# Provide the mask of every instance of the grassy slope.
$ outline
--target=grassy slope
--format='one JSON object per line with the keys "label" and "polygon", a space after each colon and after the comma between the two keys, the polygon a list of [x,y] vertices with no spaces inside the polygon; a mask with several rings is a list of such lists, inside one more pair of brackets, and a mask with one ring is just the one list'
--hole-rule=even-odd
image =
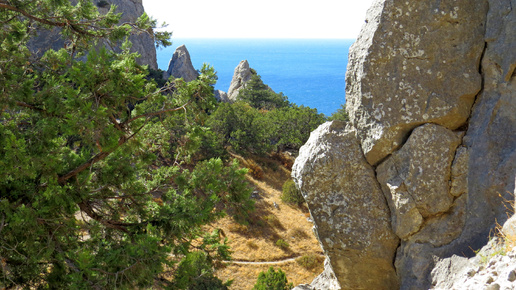
{"label": "grassy slope", "polygon": [[[262,166],[264,173],[261,181],[249,176],[249,181],[255,186],[258,193],[256,200],[256,210],[252,215],[252,223],[247,226],[240,225],[227,218],[219,221],[212,227],[221,228],[229,240],[233,253],[232,257],[234,261],[262,262],[267,261],[279,261],[291,258],[295,258],[307,254],[313,254],[317,260],[313,268],[307,269],[301,266],[295,261],[281,262],[273,264],[227,264],[216,270],[216,275],[223,280],[234,279],[231,289],[252,289],[260,272],[265,271],[271,266],[282,269],[287,275],[289,281],[295,285],[309,283],[323,270],[323,260],[322,251],[316,238],[312,231],[312,224],[306,218],[310,216],[306,207],[291,206],[283,203],[280,197],[283,183],[290,177],[290,170],[284,166],[278,160],[262,159],[255,162],[259,164],[267,164]],[[281,248],[275,245],[278,239],[282,239],[289,244],[288,248]],[[244,165],[248,162],[238,157]],[[275,202],[278,207],[274,206]]]}

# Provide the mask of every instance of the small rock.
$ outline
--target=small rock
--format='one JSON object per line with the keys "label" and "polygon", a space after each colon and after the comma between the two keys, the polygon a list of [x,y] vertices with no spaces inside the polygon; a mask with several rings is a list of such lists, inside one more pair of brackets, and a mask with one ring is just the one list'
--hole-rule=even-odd
{"label": "small rock", "polygon": [[467,273],[467,275],[470,277],[472,277],[477,273],[474,269],[470,269]]}
{"label": "small rock", "polygon": [[256,190],[252,192],[251,197],[251,198],[256,199],[260,199],[261,197],[259,191]]}
{"label": "small rock", "polygon": [[486,290],[498,290],[500,289],[500,285],[496,283],[495,283],[493,284],[492,284],[487,287],[486,286]]}
{"label": "small rock", "polygon": [[490,276],[489,276],[486,281],[486,284],[490,284],[494,282],[494,278]]}
{"label": "small rock", "polygon": [[514,270],[512,270],[508,275],[508,281],[513,282],[516,280],[516,269]]}
{"label": "small rock", "polygon": [[292,289],[293,290],[314,290],[315,288],[308,284],[302,284],[300,285],[299,285]]}

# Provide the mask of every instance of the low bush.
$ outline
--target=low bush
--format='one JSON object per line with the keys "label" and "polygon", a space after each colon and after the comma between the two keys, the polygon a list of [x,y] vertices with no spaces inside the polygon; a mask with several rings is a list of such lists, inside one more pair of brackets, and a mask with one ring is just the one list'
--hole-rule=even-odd
{"label": "low bush", "polygon": [[306,254],[296,259],[297,264],[298,264],[308,270],[310,270],[314,268],[318,265],[318,260],[315,254],[311,253],[310,254]]}
{"label": "low bush", "polygon": [[186,255],[186,257],[179,263],[173,283],[174,287],[173,289],[202,289],[225,290],[231,285],[232,281],[228,281],[224,282],[213,275],[213,266],[209,257],[203,252],[193,252]]}
{"label": "low bush", "polygon": [[276,242],[276,246],[277,246],[283,249],[288,249],[289,247],[288,241],[287,243],[286,241],[282,239],[278,239]]}
{"label": "low bush", "polygon": [[299,227],[297,227],[289,229],[287,234],[290,238],[291,237],[298,239],[304,239],[309,237],[309,235],[303,228]]}
{"label": "low bush", "polygon": [[301,194],[300,190],[297,189],[293,180],[289,179],[283,184],[282,191],[281,200],[286,203],[291,204],[295,204],[299,205],[305,202],[304,198]]}
{"label": "low bush", "polygon": [[276,272],[271,266],[267,272],[261,272],[258,277],[256,284],[254,286],[253,290],[288,290],[293,288],[293,284],[289,283],[285,273],[280,269]]}
{"label": "low bush", "polygon": [[273,214],[268,214],[270,215],[263,216],[263,220],[265,220],[270,226],[280,228],[278,227],[282,227],[281,223],[277,216]]}
{"label": "low bush", "polygon": [[262,167],[259,165],[253,160],[247,160],[248,165],[247,166],[248,170],[249,168],[249,172],[254,179],[260,180],[263,178],[264,174]]}
{"label": "low bush", "polygon": [[252,240],[248,240],[246,243],[248,247],[254,250],[258,249],[260,247],[255,243],[256,242]]}

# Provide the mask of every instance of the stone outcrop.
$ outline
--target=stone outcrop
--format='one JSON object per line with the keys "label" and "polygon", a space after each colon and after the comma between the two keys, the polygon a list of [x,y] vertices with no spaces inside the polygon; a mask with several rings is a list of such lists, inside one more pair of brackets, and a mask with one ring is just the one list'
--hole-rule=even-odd
{"label": "stone outcrop", "polygon": [[250,80],[253,74],[252,69],[251,69],[247,60],[242,60],[236,68],[235,67],[234,73],[229,89],[227,93],[228,99],[232,102],[237,100],[239,90],[243,88],[246,82]]}
{"label": "stone outcrop", "polygon": [[217,100],[217,101],[221,102],[225,102],[227,103],[231,102],[226,92],[219,90],[215,90],[214,92],[214,96]]}
{"label": "stone outcrop", "polygon": [[398,239],[391,230],[389,210],[373,169],[364,158],[354,131],[346,130],[344,122],[333,121],[322,125],[312,133],[306,144],[302,147],[292,170],[292,175],[308,204],[315,226],[316,232],[342,288],[347,289],[392,289],[397,287],[397,279],[392,262],[398,243]]}
{"label": "stone outcrop", "polygon": [[[144,33],[136,35],[132,35],[128,38],[132,43],[131,52],[137,52],[141,55],[137,60],[138,64],[147,65],[153,69],[158,69],[154,40],[152,36]],[[131,22],[135,22],[144,12],[142,0],[132,0],[128,1],[124,0],[106,0],[107,4],[99,8],[99,12],[104,14],[108,12],[111,5],[116,5],[117,7],[116,13],[122,13],[120,23]],[[64,47],[64,42],[60,37],[60,30],[56,28],[52,30],[38,29],[37,36],[30,40],[28,46],[31,51],[35,53],[41,53],[49,49],[57,50]],[[77,0],[71,0],[74,4]],[[94,3],[100,3],[100,1],[94,1]]]}
{"label": "stone outcrop", "polygon": [[[137,52],[142,56],[137,60],[139,64],[144,64],[149,65],[149,68],[158,69],[155,44],[153,36],[146,34],[141,34],[137,35],[131,35],[129,38],[132,44],[131,51]],[[122,13],[122,16],[120,20],[121,23],[128,22],[134,22],[145,12],[143,5],[142,0],[106,0],[109,4],[118,6],[117,7],[116,13]],[[99,10],[102,14],[104,9],[106,9],[104,13],[108,11],[107,8],[100,8]]]}
{"label": "stone outcrop", "polygon": [[[346,80],[347,110],[350,117],[348,128],[335,124],[325,124],[315,131],[301,150],[294,166],[293,177],[308,203],[321,244],[342,287],[372,289],[369,279],[380,281],[393,275],[392,269],[383,264],[358,271],[357,267],[370,260],[368,254],[379,253],[378,258],[395,257],[389,261],[401,289],[428,289],[433,285],[431,274],[436,262],[455,256],[474,256],[474,251],[487,244],[489,234],[497,222],[503,224],[507,219],[507,200],[514,201],[516,172],[516,14],[516,0],[443,1],[377,0],[368,12],[367,20],[357,41],[350,50]],[[379,241],[364,234],[364,225],[374,224],[372,231],[382,231],[375,237],[392,237],[391,242]],[[349,273],[354,273],[356,284],[349,284]],[[356,249],[363,253],[357,260]]]}
{"label": "stone outcrop", "polygon": [[483,50],[487,5],[486,1],[459,0],[451,2],[386,0],[376,2],[369,11],[367,23],[363,28],[359,37],[350,50],[348,66],[346,96],[350,119],[357,131],[367,160],[374,166],[392,152],[400,147],[412,129],[424,123],[436,123],[453,130],[465,124],[482,81],[479,72],[479,63]]}
{"label": "stone outcrop", "polygon": [[476,256],[470,259],[455,255],[438,261],[431,273],[432,283],[432,289],[440,289],[444,290],[451,289],[516,289],[516,216],[513,216],[504,226],[501,232],[496,235],[491,241],[478,252]]}
{"label": "stone outcrop", "polygon": [[189,82],[196,79],[200,75],[195,69],[192,64],[191,58],[189,53],[185,45],[180,45],[175,51],[169,63],[167,71],[167,78],[171,76],[175,78],[182,78],[184,81]]}

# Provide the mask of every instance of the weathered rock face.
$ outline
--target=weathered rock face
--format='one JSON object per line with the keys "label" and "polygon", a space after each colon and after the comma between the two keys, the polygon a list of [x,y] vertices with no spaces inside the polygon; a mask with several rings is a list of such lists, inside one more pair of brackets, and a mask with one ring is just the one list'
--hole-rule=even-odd
{"label": "weathered rock face", "polygon": [[[481,69],[483,80],[483,87],[472,110],[468,130],[464,140],[464,144],[468,151],[469,158],[468,167],[468,175],[469,215],[466,222],[464,238],[472,241],[477,237],[485,235],[485,229],[491,226],[495,217],[500,224],[506,219],[505,208],[501,206],[500,195],[509,200],[514,200],[516,163],[516,93],[516,1],[490,1],[485,35],[486,47],[481,64]],[[475,248],[479,248],[483,245],[476,241]]]}
{"label": "weathered rock face", "polygon": [[[139,53],[142,56],[137,60],[139,64],[144,64],[149,65],[149,68],[158,69],[156,53],[156,50],[153,37],[147,34],[141,34],[137,35],[131,35],[129,39],[132,43],[132,47],[131,50]],[[129,22],[133,22],[145,12],[143,7],[142,0],[106,0],[109,4],[118,6],[117,7],[116,13],[122,13],[120,23]],[[98,10],[102,13],[102,9],[108,9],[106,8],[101,8]]]}
{"label": "weathered rock face", "polygon": [[504,226],[501,232],[477,253],[476,257],[470,259],[455,255],[438,261],[431,273],[432,283],[432,289],[516,289],[516,243],[516,235],[511,236],[511,233],[516,233],[516,216],[513,216]]}
{"label": "weathered rock face", "polygon": [[314,131],[306,144],[302,148],[291,173],[308,204],[314,221],[317,234],[342,288],[347,289],[395,289],[398,283],[392,262],[398,241],[391,229],[389,211],[383,194],[376,180],[374,171],[364,158],[354,131],[345,130],[345,124],[337,121],[324,124]]}
{"label": "weathered rock face", "polygon": [[250,80],[253,74],[251,69],[247,60],[244,60],[239,63],[239,65],[235,68],[234,73],[227,95],[229,100],[233,102],[236,101],[238,94],[239,90],[243,88],[246,82]]}
{"label": "weathered rock face", "polygon": [[[437,261],[456,255],[470,256],[487,243],[490,230],[507,220],[507,205],[504,200],[514,201],[516,173],[516,8],[516,0],[442,1],[422,1],[376,0],[368,14],[368,19],[357,41],[351,49],[347,75],[347,108],[351,121],[347,130],[337,128],[333,125],[321,125],[302,149],[294,166],[293,177],[305,196],[314,219],[320,241],[343,288],[371,288],[366,279],[375,271],[385,271],[374,278],[393,274],[384,264],[366,274],[355,272],[355,245],[348,241],[361,241],[364,235],[363,226],[371,222],[386,231],[391,230],[400,241],[397,247],[393,264],[401,289],[429,289],[432,285],[431,273]],[[380,188],[388,207],[372,204],[378,197],[375,186]],[[384,248],[376,251],[392,254],[392,248],[385,242],[370,242]],[[361,160],[366,160],[373,174],[360,170]],[[358,285],[348,285],[349,273],[355,273]],[[368,182],[370,187],[362,187],[361,182]],[[389,228],[383,229],[385,221]]]}
{"label": "weathered rock face", "polygon": [[453,197],[450,193],[448,183],[451,173],[451,167],[455,151],[461,140],[455,133],[441,126],[433,124],[426,124],[414,130],[407,141],[401,149],[395,152],[377,167],[377,177],[391,209],[392,221],[393,228],[398,236],[403,239],[420,230],[424,218],[448,211],[453,202]]}
{"label": "weathered rock face", "polygon": [[168,76],[166,77],[172,76],[175,78],[182,78],[184,81],[189,82],[196,79],[199,75],[193,66],[191,60],[190,55],[185,45],[180,45],[175,51],[169,63],[167,71]]}
{"label": "weathered rock face", "polygon": [[[131,35],[129,39],[132,43],[131,52],[137,52],[142,56],[136,61],[140,64],[149,66],[149,68],[156,69],[158,68],[156,54],[153,37],[147,34],[141,34],[137,35]],[[99,8],[99,13],[108,13],[110,5],[116,5],[117,7],[116,13],[122,13],[120,23],[129,22],[135,22],[144,12],[142,0],[107,0],[108,5]],[[38,35],[29,41],[29,48],[34,52],[43,52],[51,48],[56,50],[64,47],[64,41],[60,38],[59,29],[54,29],[50,31],[46,30],[38,30]],[[77,0],[71,0],[73,4]],[[100,1],[95,1],[96,3]]]}
{"label": "weathered rock face", "polygon": [[484,46],[483,40],[487,7],[486,1],[457,0],[452,2],[432,1],[385,0],[376,2],[369,11],[367,22],[355,44],[351,47],[349,56],[346,93],[350,119],[357,131],[367,160],[374,165],[401,146],[408,133],[414,128],[424,123],[436,123],[453,130],[464,124],[467,120],[476,95],[482,86],[478,67]]}
{"label": "weathered rock face", "polygon": [[217,101],[221,102],[225,102],[227,103],[231,102],[226,92],[219,90],[215,90],[214,92],[214,96],[217,100]]}

